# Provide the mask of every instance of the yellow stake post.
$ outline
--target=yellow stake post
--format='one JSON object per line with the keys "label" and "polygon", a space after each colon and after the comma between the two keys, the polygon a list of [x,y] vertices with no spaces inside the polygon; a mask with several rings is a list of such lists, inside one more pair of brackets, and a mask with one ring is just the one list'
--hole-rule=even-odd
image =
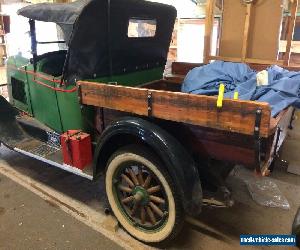
{"label": "yellow stake post", "polygon": [[234,94],[234,100],[238,100],[239,99],[239,95],[238,91],[235,91]]}
{"label": "yellow stake post", "polygon": [[219,89],[219,93],[217,101],[217,108],[222,108],[224,96],[225,89],[225,85],[224,84],[220,84]]}

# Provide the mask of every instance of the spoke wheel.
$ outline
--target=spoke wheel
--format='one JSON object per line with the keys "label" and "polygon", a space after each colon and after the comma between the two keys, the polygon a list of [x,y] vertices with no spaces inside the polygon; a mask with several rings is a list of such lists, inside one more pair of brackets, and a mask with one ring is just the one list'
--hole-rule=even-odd
{"label": "spoke wheel", "polygon": [[149,168],[134,161],[130,162],[126,162],[120,166],[119,171],[116,172],[114,176],[114,184],[113,188],[115,197],[117,199],[119,206],[122,211],[135,226],[149,230],[155,230],[164,224],[168,217],[168,203],[166,194],[162,189],[162,184],[159,180]]}
{"label": "spoke wheel", "polygon": [[174,237],[180,229],[183,220],[182,215],[183,213],[172,181],[168,174],[161,166],[161,164],[156,157],[145,150],[128,147],[115,153],[109,161],[107,168],[105,182],[106,180],[106,189],[107,197],[113,212],[122,226],[134,237],[144,242],[150,243],[165,242]]}

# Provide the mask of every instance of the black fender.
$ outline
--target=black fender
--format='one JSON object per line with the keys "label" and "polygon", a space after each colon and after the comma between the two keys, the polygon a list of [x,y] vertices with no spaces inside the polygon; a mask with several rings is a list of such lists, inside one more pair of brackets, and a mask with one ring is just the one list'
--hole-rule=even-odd
{"label": "black fender", "polygon": [[[158,126],[150,122],[140,118],[134,117],[125,117],[109,125],[102,134],[98,144],[95,150],[94,159],[94,177],[96,178],[100,173],[104,171],[108,159],[114,151],[115,151],[121,146],[134,143],[135,139],[140,142],[151,148],[152,151],[158,155],[165,165],[168,172],[174,181],[177,188],[180,194],[183,206],[186,212],[191,215],[195,215],[201,213],[202,199],[202,191],[199,174],[192,157],[187,153],[185,149],[174,137]],[[125,139],[129,137],[129,141]],[[120,144],[116,145],[118,141]]]}

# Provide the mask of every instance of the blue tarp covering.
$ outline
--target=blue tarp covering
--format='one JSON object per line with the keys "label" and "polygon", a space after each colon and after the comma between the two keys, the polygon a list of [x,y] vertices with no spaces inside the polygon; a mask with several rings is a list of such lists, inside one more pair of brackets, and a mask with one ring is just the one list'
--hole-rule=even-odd
{"label": "blue tarp covering", "polygon": [[294,72],[286,70],[278,66],[272,66],[267,69],[268,75],[268,85],[258,86],[256,76],[258,72],[251,69],[248,65],[241,63],[237,63],[218,61],[213,62],[213,63],[203,66],[195,68],[188,73],[182,85],[182,92],[204,95],[218,95],[219,86],[222,82],[225,86],[225,93],[224,98],[233,98],[234,92],[238,91],[240,100],[252,100],[264,102],[268,102],[272,109],[272,117],[276,116],[279,112],[292,105],[296,107],[300,108],[300,72]]}

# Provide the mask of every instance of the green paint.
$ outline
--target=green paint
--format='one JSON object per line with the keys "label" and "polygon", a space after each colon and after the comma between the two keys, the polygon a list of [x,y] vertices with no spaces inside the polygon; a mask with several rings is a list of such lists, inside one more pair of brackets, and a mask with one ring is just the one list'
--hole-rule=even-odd
{"label": "green paint", "polygon": [[[33,65],[29,63],[29,60],[17,55],[18,56],[8,58],[8,82],[10,85],[10,78],[14,77],[19,80],[25,82],[25,88],[27,103],[22,103],[12,98],[11,91],[11,86],[9,86],[10,100],[12,105],[32,115],[38,120],[57,132],[61,133],[71,129],[79,129],[91,133],[93,132],[92,125],[94,122],[94,108],[85,106],[81,107],[78,100],[78,92],[69,93],[63,92],[58,92],[40,85],[33,81],[33,76],[17,70],[9,66],[26,69],[33,71]],[[161,79],[163,74],[164,68],[160,67],[158,68],[108,77],[104,77],[93,79],[88,79],[87,81],[106,83],[114,82],[120,85],[129,86],[135,86],[156,80]],[[41,82],[51,87],[60,88],[59,83],[54,83],[40,78],[36,78]],[[37,72],[41,72],[40,70],[47,59],[43,59],[37,63]],[[75,86],[69,86],[67,89],[73,88]],[[48,75],[49,79],[54,77]]]}
{"label": "green paint", "polygon": [[[33,76],[28,74],[28,82],[30,89],[30,94],[31,96],[33,113],[35,118],[54,130],[58,132],[63,132],[62,126],[60,120],[59,108],[57,102],[56,92],[51,89],[44,86],[40,85],[33,81]],[[56,87],[56,84],[52,82],[43,80],[38,78],[38,82],[39,81],[51,87]],[[32,64],[29,68],[29,70],[33,70]]]}
{"label": "green paint", "polygon": [[163,77],[164,67],[159,67],[153,69],[130,73],[121,75],[117,75],[110,77],[104,77],[92,79],[88,79],[87,81],[105,83],[110,83],[110,82],[114,83],[118,83],[119,85],[130,86],[134,87],[144,83],[150,82],[152,81],[161,79]]}
{"label": "green paint", "polygon": [[[66,131],[72,129],[79,129],[85,131],[92,132],[92,128],[88,125],[90,124],[94,124],[93,118],[94,116],[94,108],[92,107],[81,107],[78,101],[78,93],[77,91],[72,93],[67,93],[57,92],[57,98],[60,111],[62,125],[63,127],[63,131]],[[75,86],[71,86],[72,89]],[[70,89],[70,87],[67,88]]]}
{"label": "green paint", "polygon": [[[33,114],[31,102],[30,90],[29,88],[27,76],[25,73],[15,70],[14,67],[17,68],[21,68],[25,69],[26,65],[30,64],[29,63],[29,60],[17,55],[16,57],[12,57],[8,59],[7,66],[8,64],[7,71],[7,77],[8,89],[9,97],[11,104],[17,108],[30,114],[31,115]],[[16,100],[13,99],[12,94],[11,83],[11,79],[12,77],[25,83],[25,85],[26,103]]]}
{"label": "green paint", "polygon": [[150,200],[149,195],[145,188],[144,188],[140,186],[136,186],[132,192],[132,194],[133,196],[139,193],[140,196],[141,194],[141,199],[140,204],[144,206],[148,204]]}
{"label": "green paint", "polygon": [[26,65],[30,64],[30,60],[26,58],[22,57],[22,55],[18,54],[16,55],[8,58],[7,65],[13,65],[17,67],[17,68],[26,66]]}

